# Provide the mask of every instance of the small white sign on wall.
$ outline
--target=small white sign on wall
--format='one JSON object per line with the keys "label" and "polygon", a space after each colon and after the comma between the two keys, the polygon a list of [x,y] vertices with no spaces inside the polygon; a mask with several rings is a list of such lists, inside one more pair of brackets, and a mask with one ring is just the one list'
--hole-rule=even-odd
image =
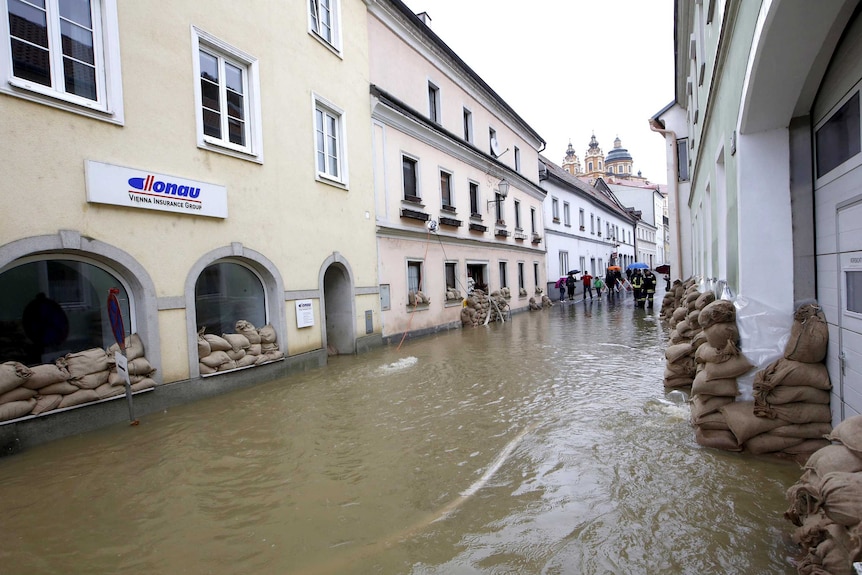
{"label": "small white sign on wall", "polygon": [[309,299],[305,300],[298,300],[295,302],[296,308],[296,320],[298,328],[309,327],[314,325],[314,313],[312,300]]}

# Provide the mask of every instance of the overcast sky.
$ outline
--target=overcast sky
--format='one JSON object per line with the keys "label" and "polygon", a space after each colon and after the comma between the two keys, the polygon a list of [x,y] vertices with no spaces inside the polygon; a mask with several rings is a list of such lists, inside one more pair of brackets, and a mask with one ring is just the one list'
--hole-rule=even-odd
{"label": "overcast sky", "polygon": [[664,139],[649,129],[648,120],[674,98],[673,27],[673,0],[537,0],[527,3],[492,0],[402,0],[415,12],[428,12],[433,31],[499,94],[547,143],[543,155],[560,165],[570,140],[581,162],[594,132],[605,156],[612,148],[617,135],[634,159],[633,172],[641,171],[652,183],[667,183]]}

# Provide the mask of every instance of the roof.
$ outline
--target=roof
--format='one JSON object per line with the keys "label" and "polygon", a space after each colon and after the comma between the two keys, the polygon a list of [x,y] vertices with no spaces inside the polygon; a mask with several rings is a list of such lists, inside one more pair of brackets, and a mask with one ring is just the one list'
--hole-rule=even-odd
{"label": "roof", "polygon": [[552,178],[566,187],[573,188],[575,192],[606,208],[622,218],[635,222],[638,219],[615,197],[609,188],[606,193],[584,182],[580,179],[570,174],[559,166],[540,154],[539,159],[546,169],[546,179]]}

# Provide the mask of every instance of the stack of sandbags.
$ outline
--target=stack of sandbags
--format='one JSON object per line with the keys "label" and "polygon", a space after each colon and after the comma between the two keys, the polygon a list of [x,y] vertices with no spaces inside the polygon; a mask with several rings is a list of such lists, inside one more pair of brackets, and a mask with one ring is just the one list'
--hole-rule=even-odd
{"label": "stack of sandbags", "polygon": [[714,295],[710,292],[702,293],[698,292],[696,286],[689,286],[681,298],[679,306],[674,310],[669,319],[669,325],[672,330],[670,336],[670,345],[666,351],[667,362],[664,377],[664,384],[666,388],[678,388],[692,385],[696,372],[695,353],[702,343],[706,341],[697,319],[701,309],[708,303],[714,300]]}
{"label": "stack of sandbags", "polygon": [[[0,363],[0,421],[31,415],[38,415],[54,410],[96,401],[124,393],[123,381],[117,374],[113,354],[118,346],[107,349],[95,348],[68,354],[51,363],[29,367],[17,362]],[[127,350],[132,391],[139,391],[152,388],[155,384],[151,377],[155,371],[143,355],[143,346],[137,335],[133,334],[129,339],[130,345]]]}
{"label": "stack of sandbags", "polygon": [[742,449],[733,433],[722,409],[735,402],[739,392],[737,378],[754,367],[741,352],[737,345],[739,340],[734,303],[726,300],[713,300],[705,293],[699,304],[704,306],[698,311],[696,320],[705,340],[698,348],[695,354],[698,370],[692,385],[691,419],[696,431],[696,440],[700,445],[734,451]]}
{"label": "stack of sandbags", "polygon": [[[797,429],[797,434],[790,438],[784,437],[780,440],[772,437],[772,451],[788,453],[798,457],[805,457],[824,446],[823,434],[828,432],[831,421],[830,398],[831,382],[824,362],[828,340],[828,328],[822,312],[815,303],[802,306],[796,311],[789,341],[785,347],[784,356],[756,373],[753,384],[754,396],[753,412],[755,416],[783,421]],[[771,430],[768,437],[758,438],[764,443],[779,431]]]}
{"label": "stack of sandbags", "polygon": [[7,421],[28,415],[36,405],[35,391],[24,386],[28,379],[32,376],[32,372],[22,363],[15,361],[8,361],[0,365],[0,421]]}
{"label": "stack of sandbags", "polygon": [[[138,334],[130,334],[125,343],[124,354],[127,360],[127,364],[131,390],[134,392],[152,388],[156,385],[152,378],[156,371],[146,357],[143,343]],[[96,388],[96,392],[103,398],[125,393],[125,384],[124,380],[117,370],[114,360],[115,354],[119,349],[119,344],[114,344],[106,350],[112,365],[107,384]]]}
{"label": "stack of sandbags", "polygon": [[265,363],[283,358],[284,354],[278,347],[276,332],[270,324],[257,329],[249,322],[245,320],[238,320],[235,326],[237,333],[217,335],[200,332],[198,338],[199,369],[202,375],[206,375]]}
{"label": "stack of sandbags", "polygon": [[862,416],[853,416],[840,424],[826,438],[837,443],[826,446],[813,453],[806,461],[802,478],[787,491],[787,497],[791,504],[784,517],[797,526],[792,538],[802,549],[804,556],[796,563],[800,574],[843,575],[852,573],[851,564],[862,559],[862,453]]}
{"label": "stack of sandbags", "polygon": [[[459,290],[452,288],[448,288],[446,291],[445,298],[447,303],[451,302],[460,301],[462,298]],[[522,295],[526,295],[525,291]]]}
{"label": "stack of sandbags", "polygon": [[425,305],[430,304],[430,298],[421,291],[410,291],[408,294],[408,303],[410,306]]}

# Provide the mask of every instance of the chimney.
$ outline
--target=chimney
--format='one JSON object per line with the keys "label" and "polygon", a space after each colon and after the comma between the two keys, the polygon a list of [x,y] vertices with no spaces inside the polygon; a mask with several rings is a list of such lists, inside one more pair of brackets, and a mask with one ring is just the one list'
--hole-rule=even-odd
{"label": "chimney", "polygon": [[431,26],[432,20],[430,16],[427,12],[424,11],[417,14],[417,15],[421,21],[422,20],[425,25],[430,28],[431,28]]}

